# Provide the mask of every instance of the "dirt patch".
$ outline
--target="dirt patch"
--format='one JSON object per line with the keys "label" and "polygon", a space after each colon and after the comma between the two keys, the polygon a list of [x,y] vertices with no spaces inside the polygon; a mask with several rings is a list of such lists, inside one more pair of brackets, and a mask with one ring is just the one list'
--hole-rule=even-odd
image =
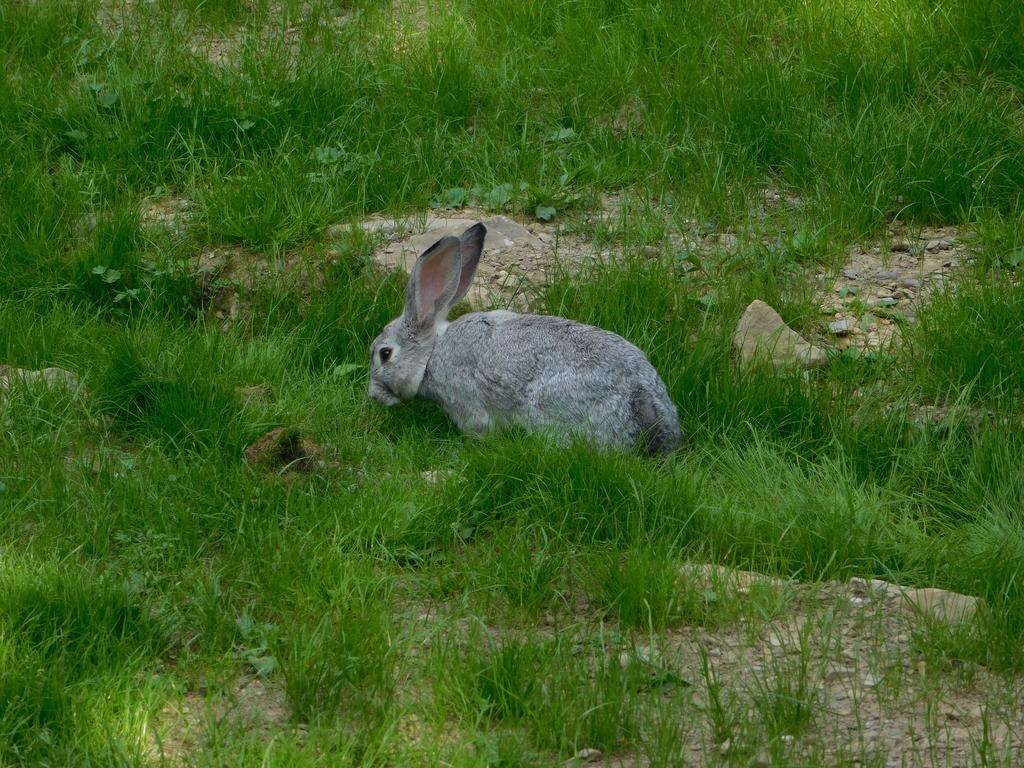
{"label": "dirt patch", "polygon": [[[481,309],[502,308],[525,310],[550,274],[557,269],[579,270],[603,257],[592,243],[582,238],[562,235],[557,228],[534,223],[524,224],[503,215],[492,215],[478,209],[467,208],[449,213],[441,212],[417,219],[399,219],[372,217],[359,225],[365,230],[383,235],[387,239],[374,253],[375,260],[382,268],[409,271],[420,254],[441,238],[448,235],[457,235],[481,220],[488,229],[477,277],[468,296],[471,305]],[[339,234],[343,228],[335,228],[334,233]]]}
{"label": "dirt patch", "polygon": [[[1006,755],[1012,765],[1024,757],[1024,716],[1018,707],[1024,686],[979,668],[967,678],[948,668],[934,668],[914,650],[913,637],[924,616],[954,623],[970,620],[976,601],[971,597],[935,589],[907,589],[883,581],[855,579],[849,582],[803,585],[749,573],[699,566],[688,569],[712,584],[724,579],[747,585],[758,584],[790,591],[796,608],[767,622],[756,632],[754,627],[684,628],[668,634],[658,652],[676,662],[681,676],[693,683],[694,704],[709,720],[695,723],[688,745],[687,765],[716,765],[719,758],[745,765],[801,764],[814,757],[828,765],[866,754],[886,766],[971,765],[984,738],[992,755]],[[805,733],[779,735],[774,743],[756,728],[778,694],[802,697],[810,712]],[[725,701],[734,725],[729,737],[717,742],[711,734],[717,695]],[[702,654],[708,660],[709,678],[701,667]],[[600,764],[618,765],[613,759]]]}
{"label": "dirt patch", "polygon": [[925,229],[911,236],[903,226],[895,225],[885,242],[867,248],[857,247],[850,250],[844,266],[821,299],[821,311],[833,318],[829,323],[829,331],[836,347],[875,351],[887,349],[900,342],[901,323],[915,324],[921,307],[931,292],[971,258],[968,244],[969,234],[953,227]]}
{"label": "dirt patch", "polygon": [[[206,691],[189,691],[164,707],[149,728],[147,753],[150,757],[171,765],[189,765],[191,756],[206,750],[218,729],[266,732],[284,727],[289,721],[291,713],[284,690],[275,683],[259,677],[244,677],[235,682],[229,690],[217,693]],[[305,734],[304,726],[295,726],[295,733]]]}
{"label": "dirt patch", "polygon": [[209,311],[225,331],[239,322],[246,323],[252,318],[251,302],[256,292],[267,286],[274,286],[279,290],[284,286],[294,290],[300,300],[307,301],[324,284],[324,262],[308,251],[290,251],[277,258],[237,245],[231,245],[203,250],[194,257],[196,287],[202,308]]}
{"label": "dirt patch", "polygon": [[147,199],[141,207],[140,216],[141,224],[149,226],[161,226],[176,229],[186,225],[191,214],[189,198],[181,196],[168,195],[170,196],[160,196]]}
{"label": "dirt patch", "polygon": [[323,449],[312,441],[301,436],[298,429],[287,427],[280,427],[271,431],[247,448],[245,452],[246,459],[252,466],[265,471],[286,472],[290,471],[311,472],[321,463]]}

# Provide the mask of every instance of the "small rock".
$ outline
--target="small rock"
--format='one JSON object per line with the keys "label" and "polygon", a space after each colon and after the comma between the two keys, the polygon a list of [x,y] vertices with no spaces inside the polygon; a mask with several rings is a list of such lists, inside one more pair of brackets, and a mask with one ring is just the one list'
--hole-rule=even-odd
{"label": "small rock", "polygon": [[580,750],[571,758],[567,761],[566,765],[577,765],[577,764],[594,762],[601,758],[603,754],[600,749],[592,748],[585,748]]}
{"label": "small rock", "polygon": [[900,285],[905,288],[914,289],[920,289],[922,286],[922,279],[910,277],[905,277],[900,280]]}
{"label": "small rock", "polygon": [[854,318],[847,317],[829,324],[829,330],[833,335],[840,336],[844,336],[850,333],[856,326],[856,322]]}
{"label": "small rock", "polygon": [[445,480],[452,476],[454,472],[450,470],[427,470],[422,472],[421,473],[421,478],[431,485],[436,484]]}
{"label": "small rock", "polygon": [[88,214],[75,223],[73,230],[76,239],[83,240],[89,238],[95,233],[98,223],[96,214]]}
{"label": "small rock", "polygon": [[890,245],[890,250],[893,252],[910,252],[911,248],[911,244],[905,240],[895,240]]}
{"label": "small rock", "polygon": [[856,280],[860,279],[861,275],[861,271],[857,269],[844,269],[842,274],[846,278],[852,280]]}
{"label": "small rock", "polygon": [[960,265],[960,260],[955,258],[945,261],[942,266],[945,268],[958,268]]}
{"label": "small rock", "polygon": [[876,280],[883,281],[892,281],[897,279],[901,276],[899,272],[890,270],[876,272],[874,276]]}
{"label": "small rock", "polygon": [[774,365],[779,367],[797,364],[807,368],[828,365],[828,355],[824,350],[809,343],[785,324],[781,317],[772,307],[760,300],[755,300],[749,305],[740,319],[733,337],[733,343],[743,361],[749,363],[766,355]]}
{"label": "small rock", "polygon": [[846,666],[830,666],[824,676],[824,680],[830,682],[848,677],[853,673],[853,669]]}
{"label": "small rock", "polygon": [[926,246],[926,250],[933,253],[939,251],[948,250],[953,247],[950,241],[943,239],[932,239],[927,242]]}

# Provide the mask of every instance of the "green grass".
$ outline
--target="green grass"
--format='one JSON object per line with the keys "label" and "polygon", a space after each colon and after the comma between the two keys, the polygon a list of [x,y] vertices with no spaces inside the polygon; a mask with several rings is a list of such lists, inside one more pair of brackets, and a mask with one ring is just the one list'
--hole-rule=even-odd
{"label": "green grass", "polygon": [[[807,581],[863,576],[954,589],[985,598],[978,619],[965,628],[929,627],[914,639],[923,658],[1018,680],[1024,636],[1024,480],[1022,312],[1024,9],[1012,0],[649,3],[638,0],[463,0],[457,3],[160,2],[143,7],[114,2],[0,2],[0,365],[70,368],[84,383],[76,392],[19,383],[0,393],[0,765],[161,765],[153,740],[184,700],[192,710],[193,741],[163,745],[193,765],[548,765],[589,748],[675,766],[695,749],[738,766],[763,754],[791,760],[783,735],[811,743],[821,728],[816,672],[807,658],[763,671],[751,690],[717,675],[713,657],[648,651],[719,633],[755,638],[763,623],[807,606],[684,576],[683,563],[709,561]],[[581,273],[556,269],[534,304],[538,310],[604,326],[641,346],[664,376],[689,439],[689,449],[663,461],[550,445],[520,433],[468,440],[429,402],[385,412],[365,397],[367,345],[401,307],[405,280],[373,266],[374,236],[328,230],[372,213],[406,215],[467,202],[528,220],[547,205],[560,225],[615,254]],[[740,368],[730,348],[736,318],[753,298],[767,300],[801,333],[822,338],[815,280],[841,264],[847,245],[882,237],[895,216],[911,226],[954,225],[976,232],[974,262],[931,298],[893,359],[838,357],[815,375]],[[265,472],[244,461],[245,446],[281,425],[322,446],[309,472]],[[217,715],[240,684],[264,686],[284,714],[261,727]],[[702,255],[681,250],[674,235],[735,233],[736,243]],[[256,271],[201,275],[200,255],[222,249]],[[170,196],[190,203],[175,227],[147,221],[147,206]],[[862,744],[840,754],[808,753],[807,765],[879,760]],[[237,290],[241,315],[230,323],[215,315],[224,290]],[[921,404],[950,409],[941,425],[914,420]],[[763,210],[756,200],[768,186],[796,200]],[[602,195],[616,195],[614,211],[597,217]],[[981,760],[1004,760],[986,740]]]}

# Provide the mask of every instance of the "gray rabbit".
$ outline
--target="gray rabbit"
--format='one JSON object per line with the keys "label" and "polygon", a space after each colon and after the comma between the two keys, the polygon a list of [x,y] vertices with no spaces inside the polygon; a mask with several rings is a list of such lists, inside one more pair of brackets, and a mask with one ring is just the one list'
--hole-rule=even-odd
{"label": "gray rabbit", "polygon": [[640,349],[614,333],[559,317],[519,314],[508,311],[473,312],[448,323],[449,310],[468,292],[480,260],[487,228],[478,223],[460,235],[443,237],[420,256],[410,273],[403,314],[388,324],[372,344],[369,396],[389,408],[417,396],[437,401],[463,432],[484,433],[504,424],[515,424],[534,432],[548,432],[561,442],[572,436],[590,437],[603,445],[624,448],[641,447],[651,454],[668,454],[683,441],[677,412],[660,377]]}

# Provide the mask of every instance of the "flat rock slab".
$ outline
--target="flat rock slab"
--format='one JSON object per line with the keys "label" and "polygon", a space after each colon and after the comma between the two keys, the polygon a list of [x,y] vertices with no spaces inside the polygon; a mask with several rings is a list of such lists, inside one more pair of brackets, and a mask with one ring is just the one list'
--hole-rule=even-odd
{"label": "flat rock slab", "polygon": [[972,620],[978,608],[978,598],[935,588],[907,589],[903,594],[904,610],[916,616],[920,616],[950,624],[956,624]]}
{"label": "flat rock slab", "polygon": [[874,597],[898,602],[899,609],[911,617],[929,619],[953,625],[971,620],[977,612],[980,601],[977,597],[932,587],[920,588],[906,587],[879,579],[867,579],[855,578],[848,581],[848,586],[855,595]]}
{"label": "flat rock slab", "polygon": [[42,384],[48,387],[62,386],[71,389],[77,388],[79,382],[78,376],[73,372],[57,367],[50,367],[38,370],[21,369],[0,364],[0,391],[9,389],[19,384],[29,385]]}
{"label": "flat rock slab", "polygon": [[786,324],[778,313],[768,304],[760,300],[755,300],[749,305],[740,319],[733,337],[733,342],[743,362],[752,363],[758,360],[767,360],[777,367],[798,366],[809,368],[824,366],[828,363],[828,355],[824,350],[809,343]]}
{"label": "flat rock slab", "polygon": [[[385,267],[400,267],[406,271],[410,270],[421,253],[443,237],[451,235],[458,236],[479,220],[463,218],[429,217],[424,231],[388,244],[383,250],[378,252],[377,259]],[[501,214],[482,220],[487,229],[484,245],[485,256],[495,256],[509,250],[518,249],[544,250],[547,246],[539,237],[522,225]],[[387,232],[389,221],[380,222],[379,230]]]}
{"label": "flat rock slab", "polygon": [[[373,256],[383,268],[410,271],[420,254],[444,236],[457,236],[480,221],[487,227],[483,254],[476,279],[467,297],[471,305],[479,308],[506,307],[523,310],[556,263],[578,266],[596,255],[591,249],[582,247],[576,242],[562,243],[556,251],[552,236],[541,228],[536,231],[504,215],[474,216],[472,210],[460,210],[458,216],[430,215],[424,220],[370,219],[359,225],[365,231],[383,234],[390,238]],[[332,233],[339,234],[340,227]]]}

